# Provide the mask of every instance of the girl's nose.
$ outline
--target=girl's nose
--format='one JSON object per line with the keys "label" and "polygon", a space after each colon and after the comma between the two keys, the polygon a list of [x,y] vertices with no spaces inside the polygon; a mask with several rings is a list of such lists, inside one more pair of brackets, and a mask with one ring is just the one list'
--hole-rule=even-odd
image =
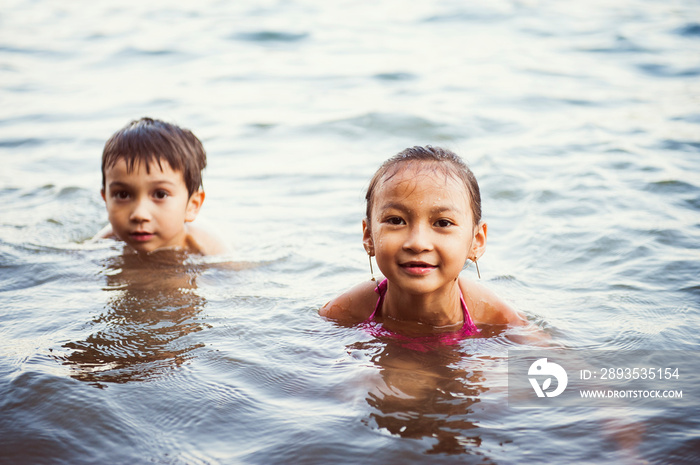
{"label": "girl's nose", "polygon": [[418,253],[425,251],[431,250],[432,246],[432,243],[430,239],[430,232],[424,227],[420,225],[416,225],[410,228],[409,233],[404,244],[405,249]]}

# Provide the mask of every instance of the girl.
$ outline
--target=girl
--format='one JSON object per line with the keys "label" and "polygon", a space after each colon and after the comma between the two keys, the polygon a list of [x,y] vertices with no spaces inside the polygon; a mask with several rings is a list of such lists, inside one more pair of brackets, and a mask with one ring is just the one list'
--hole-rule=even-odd
{"label": "girl", "polygon": [[371,180],[366,196],[366,217],[362,222],[364,247],[370,257],[374,256],[378,266],[385,277],[378,285],[373,281],[362,283],[327,303],[319,312],[322,316],[350,323],[364,322],[376,331],[398,333],[407,336],[420,336],[436,334],[457,338],[478,334],[480,324],[507,325],[525,325],[526,320],[497,296],[482,285],[459,276],[467,261],[476,262],[486,250],[487,224],[481,220],[481,200],[477,182],[472,172],[458,156],[449,150],[427,146],[406,149],[384,163]]}

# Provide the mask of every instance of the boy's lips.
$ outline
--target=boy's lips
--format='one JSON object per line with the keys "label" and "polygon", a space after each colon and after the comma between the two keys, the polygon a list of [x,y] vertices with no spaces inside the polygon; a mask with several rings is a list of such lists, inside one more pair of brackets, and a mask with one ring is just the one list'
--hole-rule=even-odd
{"label": "boy's lips", "polygon": [[141,231],[138,231],[130,233],[130,237],[136,241],[147,241],[154,237],[154,234],[149,232]]}
{"label": "boy's lips", "polygon": [[429,273],[437,268],[437,265],[433,265],[425,262],[419,261],[408,261],[410,262],[401,263],[400,267],[408,273],[414,275],[424,275]]}

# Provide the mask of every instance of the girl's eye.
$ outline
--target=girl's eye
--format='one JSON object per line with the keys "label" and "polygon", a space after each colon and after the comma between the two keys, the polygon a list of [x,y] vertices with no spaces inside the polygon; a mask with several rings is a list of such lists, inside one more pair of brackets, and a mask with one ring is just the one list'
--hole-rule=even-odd
{"label": "girl's eye", "polygon": [[437,226],[441,228],[442,228],[448,227],[454,224],[450,220],[444,219],[440,219],[434,224]]}
{"label": "girl's eye", "polygon": [[400,225],[405,224],[403,219],[399,217],[391,217],[387,219],[386,222],[391,225]]}
{"label": "girl's eye", "polygon": [[159,200],[162,200],[168,197],[169,196],[168,192],[167,192],[163,190],[159,190],[154,193],[154,197]]}

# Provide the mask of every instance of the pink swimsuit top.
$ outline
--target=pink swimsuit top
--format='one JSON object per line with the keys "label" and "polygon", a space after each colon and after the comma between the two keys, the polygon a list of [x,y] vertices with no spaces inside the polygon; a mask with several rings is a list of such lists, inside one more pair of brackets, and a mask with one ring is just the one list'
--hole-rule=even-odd
{"label": "pink swimsuit top", "polygon": [[363,323],[365,329],[373,336],[390,336],[398,338],[405,342],[416,341],[414,342],[427,341],[438,341],[444,343],[455,343],[463,338],[479,334],[479,330],[473,322],[468,311],[468,310],[460,288],[460,300],[463,312],[464,322],[460,330],[452,333],[445,333],[433,335],[414,337],[410,337],[395,333],[378,324],[375,320],[376,315],[381,314],[381,310],[386,293],[388,284],[388,280],[384,279],[376,286],[375,291],[379,296],[373,312]]}

